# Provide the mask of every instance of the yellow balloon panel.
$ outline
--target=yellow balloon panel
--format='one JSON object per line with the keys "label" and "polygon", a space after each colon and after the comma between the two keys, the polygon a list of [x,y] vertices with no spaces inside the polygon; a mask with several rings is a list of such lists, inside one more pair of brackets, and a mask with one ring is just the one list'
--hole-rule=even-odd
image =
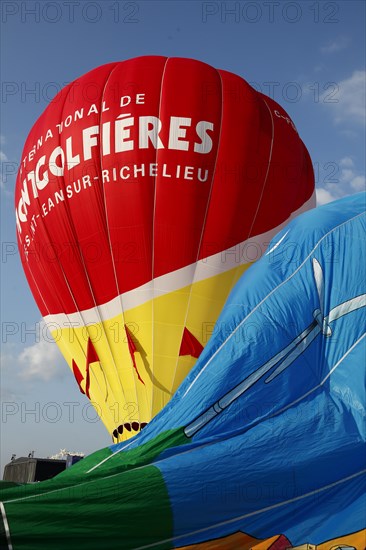
{"label": "yellow balloon panel", "polygon": [[[101,322],[63,329],[53,334],[71,369],[76,364],[81,376],[80,389],[87,393],[114,441],[122,441],[134,435],[166,405],[177,388],[196,362],[196,358],[191,355],[180,355],[183,333],[186,327],[203,348],[212,333],[215,324],[230,291],[238,278],[250,264],[245,264],[228,271],[157,297]],[[88,363],[88,340],[92,343],[96,356]]]}

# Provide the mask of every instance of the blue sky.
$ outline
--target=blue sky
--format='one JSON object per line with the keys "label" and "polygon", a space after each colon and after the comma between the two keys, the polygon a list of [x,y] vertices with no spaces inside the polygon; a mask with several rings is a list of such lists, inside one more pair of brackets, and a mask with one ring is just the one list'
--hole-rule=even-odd
{"label": "blue sky", "polygon": [[238,74],[283,105],[293,119],[311,155],[315,170],[319,202],[323,203],[365,189],[365,3],[361,1],[244,1],[240,2],[160,1],[31,1],[5,1],[1,2],[2,43],[1,48],[2,81],[0,142],[1,174],[1,330],[1,389],[2,393],[1,470],[12,454],[23,455],[32,450],[39,456],[48,456],[63,448],[87,453],[111,443],[109,436],[84,397],[79,392],[68,368],[41,322],[41,318],[27,285],[16,248],[13,196],[15,177],[23,146],[30,128],[55,94],[62,86],[98,65],[142,55],[153,54],[196,58],[212,65]]}

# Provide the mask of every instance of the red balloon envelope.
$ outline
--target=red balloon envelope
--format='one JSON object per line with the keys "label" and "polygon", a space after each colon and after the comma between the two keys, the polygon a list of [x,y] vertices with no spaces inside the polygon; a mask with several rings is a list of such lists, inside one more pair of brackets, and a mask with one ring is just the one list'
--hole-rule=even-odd
{"label": "red balloon envelope", "polygon": [[289,116],[276,102],[253,89],[244,79],[195,60],[154,56],[103,65],[74,81],[56,96],[32,129],[26,142],[17,181],[15,201],[18,239],[23,266],[34,297],[81,389],[92,401],[115,440],[133,435],[163,407],[194,363],[205,344],[231,288],[248,265],[260,257],[273,234],[294,215],[314,205],[314,180],[310,157]]}

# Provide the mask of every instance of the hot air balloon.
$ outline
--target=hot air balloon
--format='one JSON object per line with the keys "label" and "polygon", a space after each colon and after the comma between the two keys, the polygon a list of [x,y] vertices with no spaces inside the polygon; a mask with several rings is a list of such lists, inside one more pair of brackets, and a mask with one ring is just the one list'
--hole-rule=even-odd
{"label": "hot air balloon", "polygon": [[28,283],[47,325],[73,373],[80,389],[92,402],[115,442],[136,434],[166,405],[201,353],[232,287],[246,268],[263,254],[271,237],[293,216],[314,206],[314,179],[310,158],[289,116],[277,103],[253,89],[244,79],[195,60],[154,56],[103,65],[72,82],[55,97],[33,127],[26,142],[17,179],[15,197],[17,235],[21,258]]}
{"label": "hot air balloon", "polygon": [[122,548],[126,550],[156,549],[223,550],[283,550],[294,547],[333,550],[350,549],[365,550],[365,523],[366,485],[365,466],[366,246],[366,194],[362,193],[304,213],[282,230],[273,240],[263,258],[245,272],[232,292],[217,322],[216,330],[191,371],[169,403],[135,439],[97,451],[57,477],[39,484],[4,490],[1,496],[4,548],[28,550]]}

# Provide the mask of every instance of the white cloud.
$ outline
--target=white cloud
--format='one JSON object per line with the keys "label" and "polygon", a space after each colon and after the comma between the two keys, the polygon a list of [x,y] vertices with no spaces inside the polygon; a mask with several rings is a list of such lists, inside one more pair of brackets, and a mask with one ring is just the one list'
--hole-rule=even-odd
{"label": "white cloud", "polygon": [[333,201],[337,199],[338,197],[334,195],[329,191],[324,188],[317,188],[316,191],[317,205],[321,205],[326,204]]}
{"label": "white cloud", "polygon": [[338,181],[326,181],[323,187],[316,188],[317,201],[318,205],[325,204],[348,195],[358,192],[366,190],[366,177],[358,171],[353,160],[349,155],[341,159],[338,164],[339,168],[338,175]]}
{"label": "white cloud", "polygon": [[354,166],[354,162],[351,157],[345,157],[341,159],[339,164],[341,165],[339,166],[352,167]]}
{"label": "white cloud", "polygon": [[326,54],[331,54],[336,53],[343,50],[347,48],[350,42],[349,38],[344,36],[342,36],[337,38],[337,39],[332,41],[328,41],[324,46],[320,48],[321,53]]}
{"label": "white cloud", "polygon": [[355,176],[354,170],[349,168],[345,168],[341,170],[341,178],[340,176],[341,182],[348,183],[352,180]]}
{"label": "white cloud", "polygon": [[2,376],[12,381],[13,386],[16,379],[21,379],[25,382],[40,381],[48,381],[52,379],[63,377],[67,372],[66,363],[58,347],[46,329],[42,320],[34,337],[37,341],[33,344],[26,347],[20,351],[14,344],[10,343],[3,344],[1,363]]}
{"label": "white cloud", "polygon": [[15,348],[13,343],[3,343],[2,346],[0,358],[0,365],[1,373],[2,375],[6,368],[12,368],[12,366],[14,359]]}
{"label": "white cloud", "polygon": [[[340,184],[346,184],[355,191],[365,191],[365,176],[357,172],[354,167],[353,160],[352,165],[348,164],[348,166],[353,166],[351,167],[342,168],[340,174]],[[339,166],[342,166],[342,161],[346,159],[342,159]],[[343,166],[345,166],[344,162]]]}
{"label": "white cloud", "polygon": [[31,346],[24,349],[19,356],[19,363],[21,367],[20,376],[24,379],[34,379],[36,378],[47,381],[60,375],[60,373],[57,367],[61,359],[61,355],[56,344],[43,340]]}
{"label": "white cloud", "polygon": [[354,125],[365,125],[366,117],[365,102],[366,70],[356,70],[349,78],[339,82],[334,97],[330,98],[328,90],[322,94],[321,99],[328,108],[332,111],[335,124]]}
{"label": "white cloud", "polygon": [[357,192],[364,191],[366,190],[366,180],[365,176],[355,176],[350,182],[351,187]]}

